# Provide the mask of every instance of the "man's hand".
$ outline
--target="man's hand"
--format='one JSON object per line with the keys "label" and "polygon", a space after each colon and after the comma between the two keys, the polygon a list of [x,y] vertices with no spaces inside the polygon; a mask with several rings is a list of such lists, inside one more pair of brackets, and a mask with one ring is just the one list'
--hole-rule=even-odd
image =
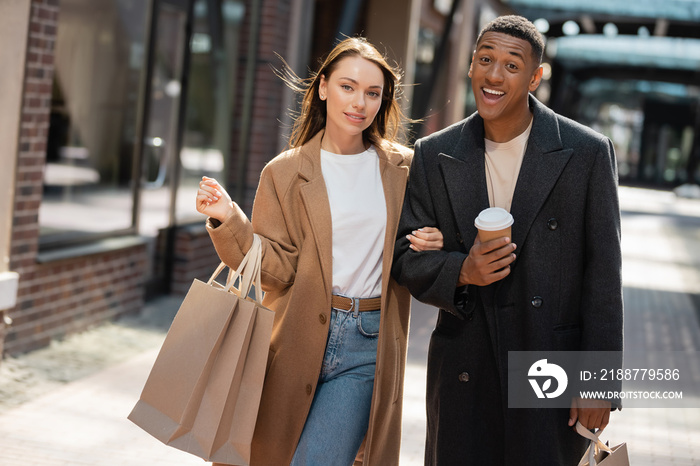
{"label": "man's hand", "polygon": [[459,286],[472,284],[479,286],[485,286],[502,279],[510,273],[510,264],[515,260],[516,256],[514,253],[516,246],[509,238],[499,238],[482,243],[478,241],[478,236],[467,257],[462,264],[458,284]]}
{"label": "man's hand", "polygon": [[609,401],[592,399],[585,399],[575,396],[572,400],[570,410],[570,417],[568,425],[573,427],[577,420],[587,429],[602,429],[608,425],[611,408],[611,404]]}

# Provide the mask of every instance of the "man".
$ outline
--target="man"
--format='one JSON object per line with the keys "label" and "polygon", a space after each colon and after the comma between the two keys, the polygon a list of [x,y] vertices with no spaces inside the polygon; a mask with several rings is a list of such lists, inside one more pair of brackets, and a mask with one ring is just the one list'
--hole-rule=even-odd
{"label": "man", "polygon": [[[577,420],[590,430],[607,425],[612,405],[609,401],[572,399],[570,409],[508,409],[507,398],[508,351],[622,351],[622,311],[620,231],[616,162],[611,140],[551,111],[530,95],[541,83],[543,39],[532,23],[519,16],[504,16],[489,23],[479,35],[469,71],[478,112],[464,120],[417,142],[399,229],[392,273],[417,299],[440,308],[437,324],[431,338],[428,361],[426,464],[533,465],[576,465],[587,443],[572,427]],[[490,206],[504,207],[513,215],[512,237],[479,243],[473,221],[480,211]],[[414,252],[405,236],[424,225],[436,225],[444,234],[444,249],[436,252]]]}

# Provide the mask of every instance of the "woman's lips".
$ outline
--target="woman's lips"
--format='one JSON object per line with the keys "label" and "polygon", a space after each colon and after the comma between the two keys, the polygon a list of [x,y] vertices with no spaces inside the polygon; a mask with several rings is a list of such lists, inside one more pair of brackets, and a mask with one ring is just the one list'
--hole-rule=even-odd
{"label": "woman's lips", "polygon": [[345,113],[346,117],[352,121],[355,122],[360,122],[364,121],[365,117],[366,116],[358,114],[350,113]]}

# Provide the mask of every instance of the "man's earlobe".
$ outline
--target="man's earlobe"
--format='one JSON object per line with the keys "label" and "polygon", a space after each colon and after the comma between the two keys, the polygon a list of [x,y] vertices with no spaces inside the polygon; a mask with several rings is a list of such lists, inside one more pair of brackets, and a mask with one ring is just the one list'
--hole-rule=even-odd
{"label": "man's earlobe", "polygon": [[543,74],[543,67],[541,66],[540,65],[533,75],[530,85],[530,89],[529,89],[531,92],[536,90],[539,86],[540,85]]}

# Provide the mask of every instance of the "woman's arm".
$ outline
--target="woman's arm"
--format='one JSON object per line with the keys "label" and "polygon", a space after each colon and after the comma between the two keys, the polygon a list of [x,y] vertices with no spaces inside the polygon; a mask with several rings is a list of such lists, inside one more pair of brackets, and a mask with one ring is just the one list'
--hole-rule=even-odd
{"label": "woman's arm", "polygon": [[261,277],[263,291],[281,290],[291,285],[295,279],[297,259],[297,251],[288,234],[286,219],[282,211],[282,207],[272,179],[267,171],[263,170],[255,198],[253,210],[253,222],[251,223],[243,211],[229,196],[220,184],[211,178],[203,178],[197,197],[197,207],[200,212],[210,216],[207,222],[207,228],[218,255],[228,266],[237,267],[252,244],[254,230],[261,238],[263,255]]}

